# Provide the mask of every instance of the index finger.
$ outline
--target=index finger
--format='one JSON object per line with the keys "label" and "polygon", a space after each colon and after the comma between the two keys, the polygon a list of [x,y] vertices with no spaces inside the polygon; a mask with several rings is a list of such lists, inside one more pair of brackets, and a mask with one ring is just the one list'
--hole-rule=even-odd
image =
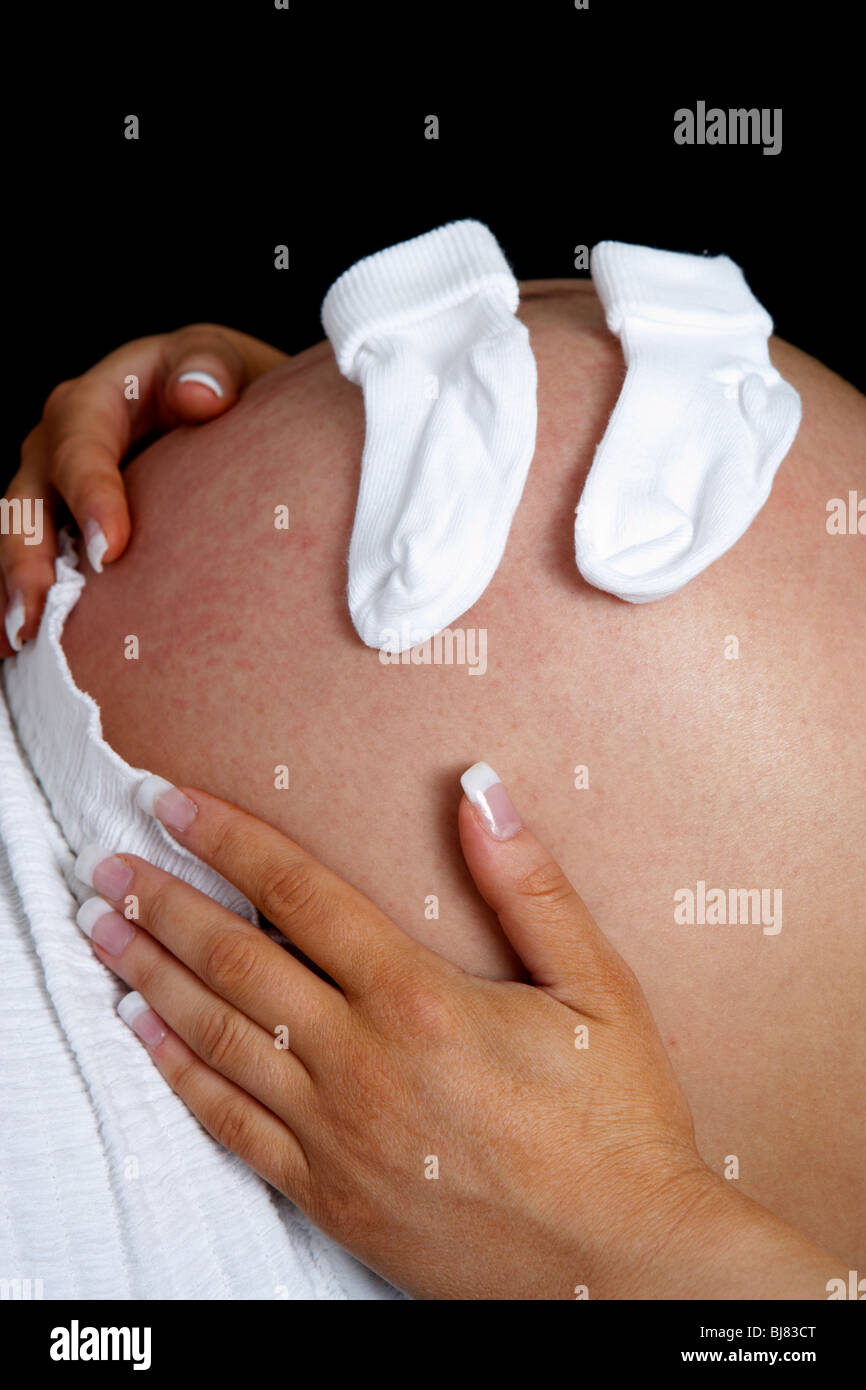
{"label": "index finger", "polygon": [[51,481],[83,533],[89,562],[95,571],[100,573],[103,563],[118,557],[128,544],[131,526],[120,464],[136,434],[121,383],[102,364],[74,382],[64,383],[49,397],[43,416],[48,474]]}
{"label": "index finger", "polygon": [[442,959],[407,935],[369,899],[272,826],[222,800],[196,789],[176,788],[159,777],[148,777],[139,789],[138,804],[159,819],[177,840],[242,891],[261,913],[337,983],[349,999],[374,992],[399,972],[428,970]]}
{"label": "index finger", "polygon": [[12,479],[0,507],[0,570],[4,579],[0,599],[6,598],[4,622],[6,642],[0,645],[0,657],[20,649],[23,641],[36,637],[45,595],[54,581],[54,562],[57,551],[56,534],[52,516],[53,496],[41,464],[44,444],[42,427],[38,426],[28,437],[22,451],[22,458],[26,459]]}

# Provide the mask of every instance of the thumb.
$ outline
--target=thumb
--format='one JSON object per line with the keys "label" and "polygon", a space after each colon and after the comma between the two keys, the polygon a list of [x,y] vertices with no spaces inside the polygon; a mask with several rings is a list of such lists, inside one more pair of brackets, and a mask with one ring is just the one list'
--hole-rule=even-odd
{"label": "thumb", "polygon": [[469,870],[484,899],[498,917],[507,938],[526,967],[533,983],[568,1005],[601,1019],[618,1017],[633,1004],[637,983],[629,968],[607,940],[558,863],[521,821],[508,793],[495,772],[485,763],[477,763],[461,776],[463,791],[458,817],[461,844]]}
{"label": "thumb", "polygon": [[234,404],[246,383],[247,371],[243,356],[228,336],[215,327],[199,326],[180,330],[166,337],[164,348],[164,375],[163,400],[170,417],[186,423],[195,423],[213,418]]}

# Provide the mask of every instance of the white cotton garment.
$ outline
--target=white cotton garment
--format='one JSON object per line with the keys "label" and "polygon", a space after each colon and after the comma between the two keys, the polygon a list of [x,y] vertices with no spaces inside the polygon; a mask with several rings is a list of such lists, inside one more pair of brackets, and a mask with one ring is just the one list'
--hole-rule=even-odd
{"label": "white cotton garment", "polygon": [[673,594],[731,547],[741,537],[768,498],[776,471],[794,441],[802,415],[799,396],[770,363],[768,343],[773,321],[751,292],[739,267],[726,256],[703,257],[607,241],[593,248],[590,270],[611,331],[620,337],[628,370],[621,393],[597,451],[576,512],[575,545],[577,566],[588,583],[637,604]]}
{"label": "white cotton garment", "polygon": [[519,287],[494,236],[482,223],[466,220],[447,225],[359,261],[334,283],[323,302],[322,321],[342,373],[363,388],[366,426],[359,492],[348,561],[348,599],[352,620],[362,640],[371,647],[396,653],[425,641],[467,611],[484,592],[499,564],[534,451],[537,420],[535,362],[526,328],[515,318]]}
{"label": "white cotton garment", "polygon": [[317,1231],[292,1204],[210,1136],[163,1080],[146,1049],[116,1013],[119,1000],[129,989],[101,964],[75,919],[78,903],[93,895],[72,873],[76,855],[88,842],[141,855],[255,922],[252,905],[214,871],[176,844],[134,801],[144,773],[124,762],[102,739],[98,706],[72,680],[60,643],[64,622],[86,582],[65,544],[37,639],[2,667],[4,692],[0,692],[0,1277],[10,1298],[81,1299],[233,1299],[300,1300],[395,1299],[403,1296]]}

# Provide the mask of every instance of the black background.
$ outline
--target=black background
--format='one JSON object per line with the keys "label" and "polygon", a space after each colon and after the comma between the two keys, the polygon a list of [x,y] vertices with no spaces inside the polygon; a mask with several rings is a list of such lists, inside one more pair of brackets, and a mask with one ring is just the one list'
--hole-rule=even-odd
{"label": "black background", "polygon": [[[207,1377],[223,1385],[278,1378],[281,1384],[297,1377],[299,1352],[307,1366],[318,1357],[330,1382],[356,1384],[361,1360],[388,1340],[387,1365],[378,1368],[384,1387],[403,1383],[416,1367],[428,1383],[455,1379],[456,1361],[466,1382],[497,1385],[515,1383],[514,1317],[519,1317],[526,1373],[534,1379],[575,1377],[640,1386],[660,1380],[667,1385],[684,1371],[684,1384],[706,1383],[706,1370],[683,1362],[683,1352],[811,1354],[816,1361],[794,1368],[795,1384],[849,1385],[862,1375],[862,1315],[847,1303],[762,1301],[610,1302],[474,1302],[334,1303],[233,1302],[227,1313],[221,1302],[132,1302],[16,1302],[8,1338],[26,1371],[55,1384],[124,1378],[132,1385],[163,1384],[167,1375],[201,1384]],[[54,1327],[70,1328],[74,1318],[81,1328],[117,1326],[151,1328],[152,1365],[137,1373],[130,1362],[57,1362],[49,1357]],[[743,1362],[741,1366],[724,1365],[718,1383],[772,1382],[780,1367]],[[701,1336],[701,1328],[739,1331],[737,1338]]]}
{"label": "black background", "polygon": [[[516,4],[386,4],[292,0],[289,11],[276,11],[271,0],[162,5],[116,2],[113,6],[33,4],[6,39],[5,86],[15,92],[6,117],[8,335],[12,358],[6,396],[15,434],[4,471],[14,471],[17,442],[38,419],[48,390],[130,338],[200,320],[228,323],[295,352],[320,338],[320,301],[332,280],[360,256],[460,216],[490,224],[520,278],[573,275],[573,246],[613,238],[677,250],[725,252],[739,262],[780,333],[851,379],[863,377],[856,321],[862,312],[862,80],[850,77],[861,25],[857,7],[834,4],[590,2],[589,11],[576,11],[572,0]],[[696,1321],[723,1322],[717,1309],[651,1309],[643,1318],[596,1306],[591,1319],[607,1366],[677,1366],[681,1347],[697,1346]],[[680,148],[673,142],[673,112],[700,99],[718,107],[783,107],[783,151],[769,158],[758,148]],[[162,1351],[158,1369],[188,1361],[200,1375],[203,1354],[249,1356],[249,1347],[290,1346],[270,1304],[251,1331],[254,1307],[233,1308],[230,1337],[204,1309],[183,1313],[179,1360]],[[49,1369],[47,1331],[28,1336],[45,1311],[52,1325],[70,1315],[115,1322],[91,1309],[18,1309],[15,1339],[28,1364]],[[810,1305],[808,1316],[779,1310],[774,1321],[834,1323],[819,1348],[824,1374],[853,1328],[837,1311]],[[274,270],[274,246],[290,246],[291,270]],[[140,117],[141,140],[124,140],[124,116]],[[574,1346],[575,1309],[554,1333]],[[440,140],[424,140],[424,117],[440,119]],[[469,1338],[488,1352],[493,1338],[474,1327]],[[123,1321],[146,1321],[132,1306]]]}
{"label": "black background", "polygon": [[[775,318],[776,331],[852,380],[862,380],[862,357],[852,324],[863,303],[859,93],[847,73],[858,44],[856,10],[833,4],[660,4],[591,0],[587,12],[564,0],[527,4],[377,4],[295,0],[282,12],[269,0],[243,3],[34,8],[8,63],[21,82],[6,136],[14,188],[11,286],[18,372],[11,405],[18,441],[38,419],[48,390],[130,338],[203,320],[235,326],[294,353],[320,338],[319,307],[330,282],[358,257],[458,217],[476,217],[492,228],[519,278],[574,276],[574,246],[611,238],[676,250],[725,252],[741,264],[754,291]],[[782,107],[782,153],[766,157],[760,147],[683,147],[673,143],[674,111],[702,100],[721,107]],[[432,113],[440,119],[440,140],[425,140],[424,121]],[[290,247],[290,270],[273,268],[277,244]],[[138,142],[123,138],[128,113],[141,120]]]}

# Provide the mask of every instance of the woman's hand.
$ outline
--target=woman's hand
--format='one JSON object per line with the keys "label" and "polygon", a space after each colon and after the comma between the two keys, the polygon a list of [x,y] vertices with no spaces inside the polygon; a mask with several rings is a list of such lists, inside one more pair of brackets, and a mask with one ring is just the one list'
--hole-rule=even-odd
{"label": "woman's hand", "polygon": [[201,324],[125,344],[78,378],[59,384],[47,399],[41,422],[29,433],[22,447],[21,464],[6,493],[8,521],[0,534],[0,602],[6,618],[0,636],[0,657],[8,656],[37,634],[46,592],[54,580],[54,561],[57,551],[56,518],[64,503],[84,535],[88,558],[95,572],[122,554],[130,537],[130,521],[120,467],[132,444],[180,425],[207,421],[231,408],[248,382],[286,360],[283,353],[247,335],[215,325]]}
{"label": "woman's hand", "polygon": [[[120,1012],[145,1042],[168,1083],[215,1137],[307,1212],[314,1222],[387,1279],[416,1296],[447,1298],[821,1297],[832,1267],[822,1252],[710,1174],[696,1152],[690,1115],[637,980],[600,931],[562,871],[520,821],[496,776],[481,763],[466,775],[459,819],[463,850],[474,879],[529,973],[532,983],[491,982],[467,975],[409,937],[369,901],[273,828],[200,791],[186,793],[148,777],[138,798],[185,846],[239,887],[330,982],[235,914],[136,857],[91,847],[78,858],[77,873],[99,893],[78,914],[101,959],[137,992],[123,1000]],[[125,903],[139,912],[135,924],[122,915]]]}

